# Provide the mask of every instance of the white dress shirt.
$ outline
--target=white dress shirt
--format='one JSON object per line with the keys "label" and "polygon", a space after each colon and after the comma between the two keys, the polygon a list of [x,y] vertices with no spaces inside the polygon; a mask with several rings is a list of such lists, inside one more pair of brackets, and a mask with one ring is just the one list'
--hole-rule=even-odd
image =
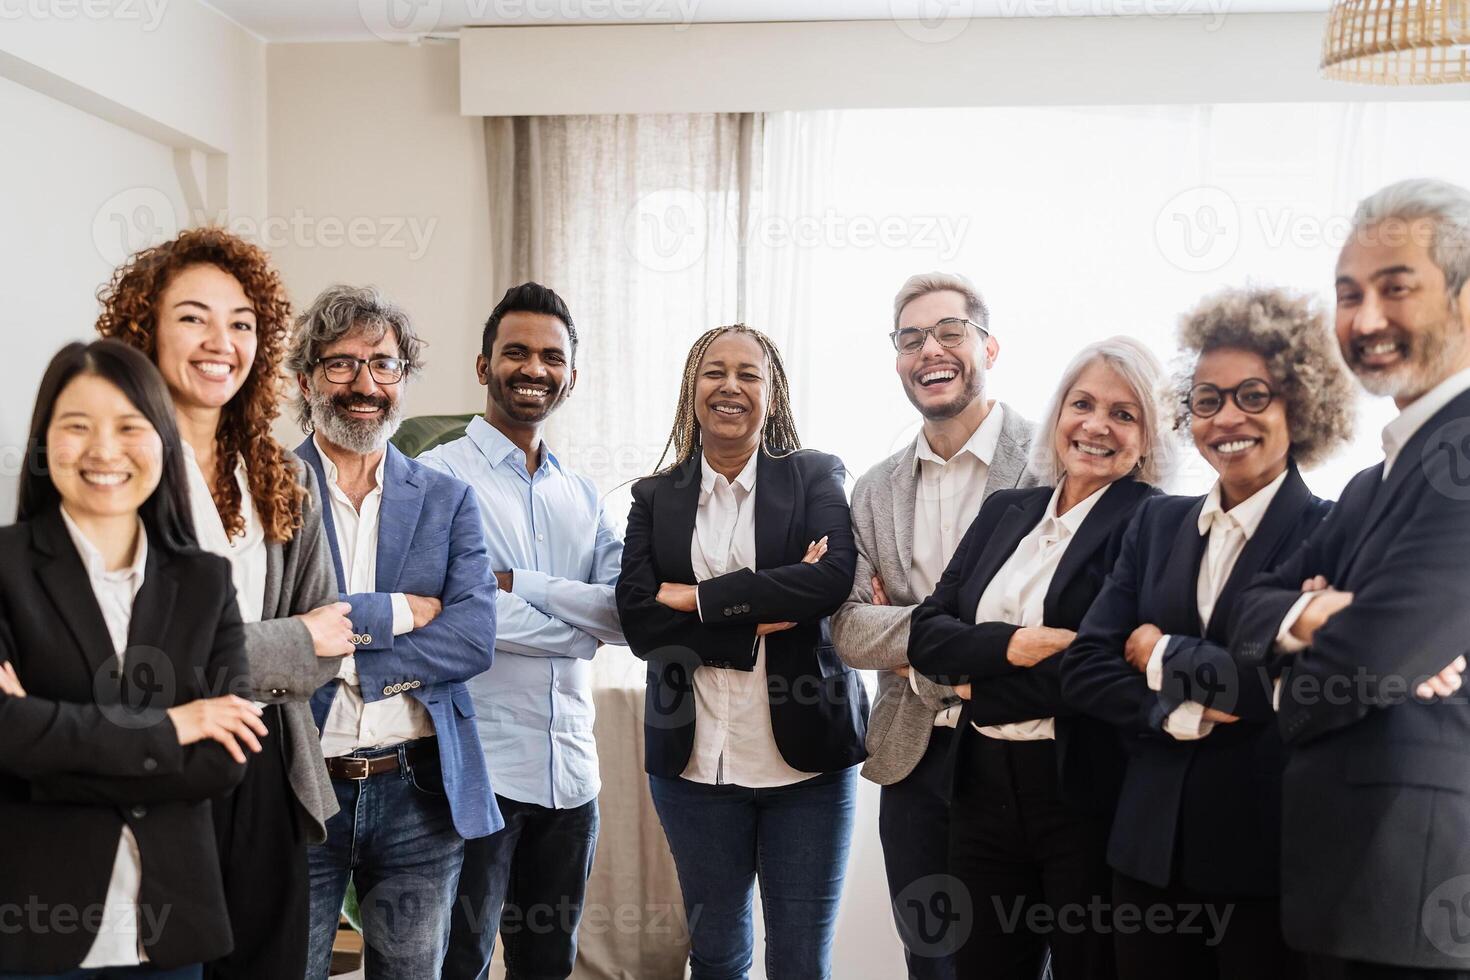
{"label": "white dress shirt", "polygon": [[[754,667],[749,672],[701,665],[693,673],[696,718],[694,746],[682,777],[694,782],[717,785],[732,784],[753,788],[782,786],[798,782],[816,774],[797,771],[786,763],[775,741],[771,721],[767,681],[765,637],[759,637]],[[755,487],[759,449],[732,482],[713,468],[707,458],[702,460],[701,486],[690,555],[697,583],[743,568],[755,570]]]}
{"label": "white dress shirt", "polygon": [[[399,693],[371,703],[363,701],[353,654],[342,659],[337,676],[342,680],[323,727],[321,743],[325,758],[348,755],[359,749],[379,748],[434,735],[434,728],[426,709],[410,695]],[[315,438],[326,476],[324,495],[330,506],[348,594],[376,592],[376,563],[385,453],[376,470],[375,485],[357,508],[338,485],[338,469]],[[393,633],[396,637],[413,630],[413,616],[404,593],[392,593]]]}
{"label": "white dress shirt", "polygon": [[[1381,438],[1385,457],[1382,479],[1386,481],[1403,448],[1419,429],[1443,407],[1470,388],[1470,368],[1452,375],[1406,406],[1382,429]],[[1292,635],[1291,630],[1317,592],[1314,590],[1303,594],[1287,612],[1277,633],[1276,647],[1279,652],[1287,654],[1299,652],[1309,646]],[[1273,690],[1273,708],[1279,708],[1281,681],[1278,677]],[[1329,583],[1329,587],[1335,587],[1336,583]]]}
{"label": "white dress shirt", "polygon": [[[1206,499],[1197,523],[1199,534],[1209,536],[1196,579],[1196,598],[1201,628],[1207,628],[1215,606],[1246,545],[1258,529],[1272,501],[1285,482],[1289,471],[1285,470],[1270,483],[1227,511],[1222,508],[1220,482],[1216,482]],[[1164,730],[1176,739],[1189,740],[1205,737],[1213,729],[1214,723],[1203,719],[1204,706],[1198,702],[1188,701],[1173,710],[1165,721]],[[1165,634],[1155,644],[1145,670],[1148,686],[1155,691],[1162,690],[1164,654],[1171,636]]]}
{"label": "white dress shirt", "polygon": [[[135,966],[147,960],[139,944],[138,907],[142,869],[140,851],[131,829],[124,825],[119,840],[97,935],[79,968],[92,969],[115,966]],[[147,553],[147,535],[140,519],[138,527],[138,541],[132,563],[124,569],[108,572],[105,560],[72,519],[63,504],[61,511],[63,521],[85,569],[121,669],[124,662],[134,600],[143,583]]]}
{"label": "white dress shirt", "polygon": [[[1043,518],[1020,542],[986,587],[977,605],[975,623],[1002,622],[1024,627],[1038,627],[1043,625],[1045,599],[1055,573],[1076,532],[1110,485],[1105,485],[1059,516],[1056,510],[1065,485],[1065,479],[1053,492]],[[1021,741],[1055,738],[1054,719],[1045,718],[994,726],[972,725],[980,733],[992,738]]]}
{"label": "white dress shirt", "polygon": [[201,549],[229,560],[242,621],[246,623],[258,622],[262,619],[267,562],[267,551],[264,531],[255,511],[243,458],[237,458],[234,476],[240,491],[241,513],[244,523],[243,535],[231,538],[212,498],[211,485],[200,468],[192,447],[185,441],[182,445],[190,500],[190,516],[195,534]]}
{"label": "white dress shirt", "polygon": [[[990,465],[998,445],[1002,427],[1003,407],[999,402],[993,402],[983,421],[963,446],[946,461],[933,452],[922,429],[915,438],[914,469],[916,473],[912,560],[909,572],[909,583],[912,594],[921,598],[931,595],[961,540],[979,512],[983,499]],[[938,727],[955,727],[961,708],[957,705],[937,712],[934,724]]]}

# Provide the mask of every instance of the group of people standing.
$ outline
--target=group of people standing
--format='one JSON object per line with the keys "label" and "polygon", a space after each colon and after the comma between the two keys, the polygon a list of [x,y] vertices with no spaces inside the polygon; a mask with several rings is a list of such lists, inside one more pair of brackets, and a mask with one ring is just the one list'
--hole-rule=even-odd
{"label": "group of people standing", "polygon": [[[1065,368],[1039,425],[985,394],[1001,345],[981,295],[959,275],[914,275],[895,297],[891,339],[898,378],[923,423],[914,441],[858,479],[849,503],[841,461],[800,445],[782,356],[767,336],[742,324],[708,330],[689,351],[664,459],[634,489],[623,536],[591,481],[565,467],[541,437],[546,420],[576,389],[578,332],[562,297],[535,282],[511,288],[486,320],[474,368],[487,402],[462,435],[411,460],[391,444],[423,347],[408,316],[371,287],[331,286],[297,318],[265,252],[218,229],[192,230],[132,258],[101,291],[100,341],[66,346],[45,371],[30,428],[17,520],[0,537],[0,978],[324,978],[350,883],[372,978],[486,978],[498,935],[511,980],[568,978],[599,826],[590,661],[603,644],[625,645],[648,664],[644,749],[650,792],[679,874],[695,980],[747,977],[759,881],[769,978],[828,978],[861,772],[882,786],[879,829],[896,924],[914,980],[1469,977],[1470,842],[1470,708],[1459,692],[1470,631],[1470,476],[1470,191],[1440,181],[1395,183],[1362,202],[1336,268],[1336,334],[1308,298],[1265,286],[1223,291],[1183,316],[1178,375],[1128,336],[1089,343]],[[1314,497],[1300,475],[1348,441],[1355,377],[1401,410],[1384,432],[1385,460],[1355,477],[1337,504]],[[1162,493],[1186,440],[1219,477],[1202,498]],[[287,384],[306,439],[291,452],[270,436]],[[859,669],[878,672],[872,708]]]}

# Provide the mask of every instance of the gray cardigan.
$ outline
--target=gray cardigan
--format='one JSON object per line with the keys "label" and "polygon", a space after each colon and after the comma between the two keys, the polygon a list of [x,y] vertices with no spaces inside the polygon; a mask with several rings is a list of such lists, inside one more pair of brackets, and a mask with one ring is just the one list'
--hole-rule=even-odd
{"label": "gray cardigan", "polygon": [[[937,711],[959,701],[952,690],[916,675],[912,684],[892,671],[907,663],[910,618],[914,607],[926,597],[911,594],[908,575],[912,564],[916,480],[914,472],[915,441],[904,449],[874,466],[856,482],[851,503],[852,520],[859,551],[852,593],[831,619],[832,640],[840,658],[854,668],[878,670],[878,695],[871,710],[866,744],[869,755],[861,774],[883,786],[901,781],[912,771],[926,751]],[[1002,430],[988,473],[984,497],[999,489],[1037,485],[1026,467],[1033,426],[1007,405],[1003,405]],[[892,606],[873,605],[871,575],[879,575]]]}
{"label": "gray cardigan", "polygon": [[318,658],[308,628],[295,616],[339,599],[335,569],[323,527],[321,498],[311,469],[293,458],[297,479],[307,490],[302,513],[302,525],[286,543],[267,541],[267,568],[261,621],[245,625],[245,644],[254,700],[280,705],[284,722],[283,743],[291,787],[302,809],[306,839],[319,844],[326,838],[325,823],[339,809],[321,751],[320,738],[308,703],[314,692],[336,675],[342,658]]}

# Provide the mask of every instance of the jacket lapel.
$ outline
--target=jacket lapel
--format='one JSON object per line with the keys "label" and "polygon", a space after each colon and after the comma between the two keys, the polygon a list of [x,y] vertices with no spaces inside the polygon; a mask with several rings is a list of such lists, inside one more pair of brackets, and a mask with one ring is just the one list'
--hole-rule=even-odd
{"label": "jacket lapel", "polygon": [[87,573],[64,525],[58,508],[50,510],[36,519],[35,546],[49,558],[38,567],[38,576],[57,613],[56,618],[65,624],[84,660],[90,676],[97,677],[116,657],[111,638],[91,587]]}
{"label": "jacket lapel", "polygon": [[319,501],[322,515],[324,533],[328,541],[334,565],[339,591],[346,592],[346,582],[343,565],[340,553],[331,503],[330,489],[327,483],[323,462],[311,437],[307,437],[295,450],[296,455],[313,469],[321,497]]}
{"label": "jacket lapel", "polygon": [[1069,542],[1052,578],[1044,602],[1044,622],[1056,622],[1056,603],[1065,588],[1087,564],[1097,550],[1104,547],[1119,523],[1130,515],[1137,500],[1148,491],[1147,487],[1128,477],[1113,482],[1098,501]]}
{"label": "jacket lapel", "polygon": [[135,598],[129,623],[127,648],[146,647],[166,651],[165,635],[170,624],[178,589],[178,583],[168,562],[161,557],[160,550],[150,543],[142,585]]}
{"label": "jacket lapel", "polygon": [[769,456],[758,448],[757,475],[755,491],[754,531],[756,548],[756,569],[772,568],[786,563],[789,532],[797,504],[794,482],[794,468],[786,457],[776,458]]}
{"label": "jacket lapel", "polygon": [[1255,574],[1265,569],[1279,550],[1284,539],[1300,521],[1302,512],[1313,498],[1295,464],[1291,462],[1286,480],[1271,502],[1254,534],[1247,542],[1214,605],[1205,635],[1216,642],[1223,642],[1235,598]]}
{"label": "jacket lapel", "polygon": [[998,489],[1009,489],[1020,486],[1026,473],[1032,433],[1030,425],[1009,405],[997,402],[996,406],[1002,409],[1002,426],[994,457],[988,469],[985,491],[986,496]]}
{"label": "jacket lapel", "polygon": [[697,451],[691,459],[659,479],[652,501],[654,550],[661,576],[665,581],[692,584],[695,579],[692,566],[691,546],[694,536],[702,470],[701,456]]}
{"label": "jacket lapel", "polygon": [[1168,618],[1170,622],[1157,621],[1157,625],[1165,632],[1196,636],[1202,634],[1197,593],[1198,576],[1209,536],[1199,534],[1198,522],[1207,497],[1200,497],[1188,510],[1176,532],[1160,584],[1160,615],[1157,620]]}
{"label": "jacket lapel", "polygon": [[[892,495],[892,510],[898,567],[906,571],[913,567],[913,540],[917,484],[915,473],[916,440],[911,442],[891,473],[889,482]],[[899,584],[884,583],[891,588]],[[902,588],[907,591],[906,577]]]}
{"label": "jacket lapel", "polygon": [[1023,503],[1009,506],[982,547],[982,552],[973,574],[968,575],[960,596],[961,606],[960,612],[965,621],[973,622],[978,602],[991,581],[1022,540],[1043,519],[1050,497],[1049,493],[1036,492]]}
{"label": "jacket lapel", "polygon": [[380,509],[376,561],[376,584],[380,592],[397,592],[401,572],[415,535],[424,497],[421,478],[414,473],[405,456],[390,443],[386,448]]}

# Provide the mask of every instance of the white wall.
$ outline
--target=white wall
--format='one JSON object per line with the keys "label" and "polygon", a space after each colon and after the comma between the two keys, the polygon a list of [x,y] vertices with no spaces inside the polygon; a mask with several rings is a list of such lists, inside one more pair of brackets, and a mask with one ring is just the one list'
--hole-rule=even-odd
{"label": "white wall", "polygon": [[176,151],[192,154],[191,181],[197,188],[194,203],[239,214],[259,214],[265,203],[265,44],[195,0],[153,0],[124,3],[96,0],[89,4],[7,4],[0,11],[0,203],[0,335],[6,339],[6,376],[0,387],[0,523],[12,519],[21,457],[36,389],[47,361],[65,341],[90,338],[97,311],[95,293],[124,255],[194,222],[176,164]]}

